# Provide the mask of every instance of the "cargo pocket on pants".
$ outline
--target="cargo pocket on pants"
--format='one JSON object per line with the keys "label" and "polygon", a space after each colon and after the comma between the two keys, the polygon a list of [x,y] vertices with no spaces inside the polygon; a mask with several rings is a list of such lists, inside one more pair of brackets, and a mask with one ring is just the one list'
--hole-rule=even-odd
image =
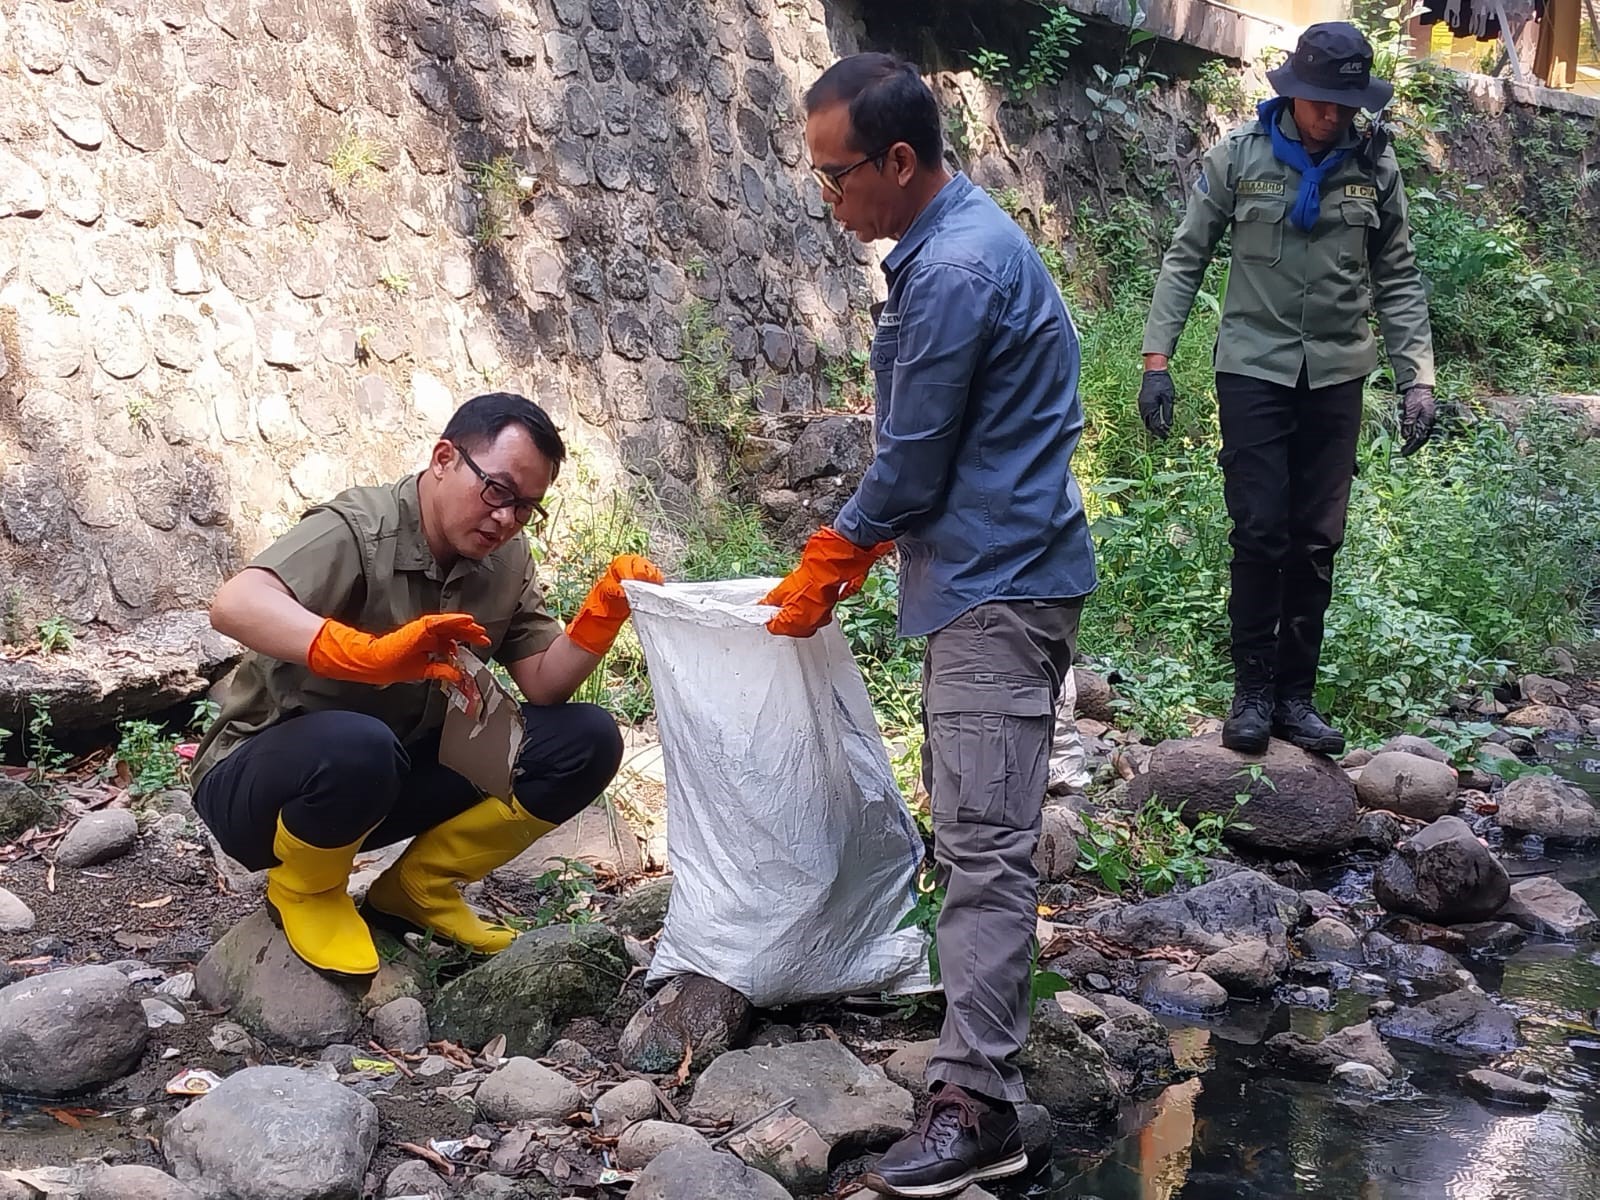
{"label": "cargo pocket on pants", "polygon": [[1026,830],[1036,827],[1048,780],[1052,708],[1049,684],[1034,679],[990,674],[944,677],[929,683],[925,699],[932,763],[931,805],[936,822],[960,822]]}

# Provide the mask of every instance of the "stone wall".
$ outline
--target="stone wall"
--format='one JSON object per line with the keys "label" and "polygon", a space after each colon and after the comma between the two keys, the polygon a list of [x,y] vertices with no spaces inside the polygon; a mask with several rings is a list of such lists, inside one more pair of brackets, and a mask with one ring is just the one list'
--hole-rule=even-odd
{"label": "stone wall", "polygon": [[519,389],[545,403],[604,480],[621,464],[647,474],[662,494],[689,488],[708,465],[689,424],[679,360],[688,306],[703,302],[763,411],[798,413],[819,407],[825,358],[862,347],[873,256],[830,223],[804,165],[800,94],[853,38],[814,0],[475,0],[472,4],[400,0],[27,0],[0,11],[0,586],[13,629],[59,614],[83,629],[127,630],[156,612],[202,607],[219,581],[311,503],[350,483],[383,481],[417,465],[456,403],[490,386]]}

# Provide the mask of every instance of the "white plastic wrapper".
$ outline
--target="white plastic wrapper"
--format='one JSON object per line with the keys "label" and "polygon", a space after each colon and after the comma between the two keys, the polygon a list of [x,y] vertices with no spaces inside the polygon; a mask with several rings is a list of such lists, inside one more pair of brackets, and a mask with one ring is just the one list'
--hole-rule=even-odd
{"label": "white plastic wrapper", "polygon": [[776,581],[743,580],[697,585],[625,583],[653,685],[667,780],[669,858],[675,880],[670,909],[650,970],[651,982],[687,972],[717,979],[762,1007],[855,994],[927,989],[927,938],[919,929],[896,930],[913,903],[923,845],[898,790],[859,670],[836,624],[805,640],[775,637],[764,628],[775,611],[758,603]]}

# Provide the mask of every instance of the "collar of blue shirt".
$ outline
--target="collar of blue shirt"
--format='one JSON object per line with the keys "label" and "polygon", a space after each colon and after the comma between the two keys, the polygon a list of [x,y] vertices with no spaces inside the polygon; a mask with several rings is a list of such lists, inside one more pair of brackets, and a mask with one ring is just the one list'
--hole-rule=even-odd
{"label": "collar of blue shirt", "polygon": [[967,197],[974,189],[972,182],[962,172],[957,172],[916,217],[902,238],[884,259],[882,265],[885,275],[891,279],[933,233],[948,211]]}

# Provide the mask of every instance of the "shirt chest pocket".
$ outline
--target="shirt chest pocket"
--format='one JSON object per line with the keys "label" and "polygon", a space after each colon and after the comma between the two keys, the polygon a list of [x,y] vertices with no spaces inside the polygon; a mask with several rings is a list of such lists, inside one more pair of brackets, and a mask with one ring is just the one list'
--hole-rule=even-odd
{"label": "shirt chest pocket", "polygon": [[886,324],[880,323],[870,349],[869,364],[873,374],[878,403],[876,407],[876,424],[881,426],[892,391],[893,373],[898,353],[899,331],[898,322]]}
{"label": "shirt chest pocket", "polygon": [[1341,204],[1341,220],[1337,225],[1341,236],[1340,253],[1341,266],[1361,266],[1366,262],[1368,241],[1371,235],[1379,226],[1379,218],[1375,205],[1366,202],[1347,200]]}
{"label": "shirt chest pocket", "polygon": [[1265,265],[1276,265],[1281,260],[1284,222],[1287,210],[1286,201],[1280,199],[1250,198],[1240,201],[1234,210],[1233,253],[1241,262]]}

